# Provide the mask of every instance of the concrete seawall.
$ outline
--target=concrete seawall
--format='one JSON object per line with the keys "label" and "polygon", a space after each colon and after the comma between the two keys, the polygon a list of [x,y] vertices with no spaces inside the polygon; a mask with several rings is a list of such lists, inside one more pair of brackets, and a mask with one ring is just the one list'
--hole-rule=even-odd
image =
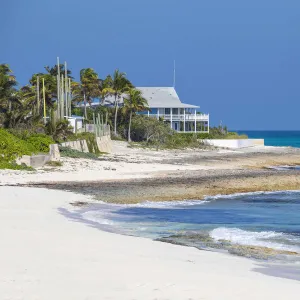
{"label": "concrete seawall", "polygon": [[202,140],[202,142],[207,145],[224,148],[244,148],[258,146],[264,146],[264,140],[262,139],[206,139]]}
{"label": "concrete seawall", "polygon": [[[30,156],[29,155],[25,155],[16,160],[16,164],[25,164],[30,167],[37,168],[44,166],[47,162],[52,161],[59,161],[60,159],[59,144],[52,144],[48,147],[50,148],[49,154],[34,155]],[[111,153],[112,151],[112,142],[110,136],[106,135],[101,137],[96,137],[96,142],[100,152]],[[89,153],[88,145],[86,140],[78,140],[74,141],[66,142],[62,143],[61,146],[65,147],[82,152]]]}
{"label": "concrete seawall", "polygon": [[62,148],[63,147],[67,147],[72,149],[75,150],[82,152],[88,153],[89,151],[88,146],[86,140],[76,140],[78,141],[73,141],[61,143]]}
{"label": "concrete seawall", "polygon": [[36,168],[44,166],[45,164],[51,160],[51,156],[50,155],[46,155],[43,154],[39,155],[32,155],[34,156],[25,155],[20,158],[16,160],[16,163],[20,165],[23,164],[27,165],[25,166]]}
{"label": "concrete seawall", "polygon": [[106,135],[108,136],[97,137],[96,139],[97,145],[99,149],[100,152],[111,153],[112,151],[112,142],[110,136]]}

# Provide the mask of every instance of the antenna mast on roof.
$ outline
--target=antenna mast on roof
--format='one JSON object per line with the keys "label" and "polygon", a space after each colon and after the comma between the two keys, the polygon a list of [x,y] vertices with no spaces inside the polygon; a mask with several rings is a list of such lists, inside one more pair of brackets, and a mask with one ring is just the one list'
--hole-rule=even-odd
{"label": "antenna mast on roof", "polygon": [[173,82],[173,86],[175,89],[176,81],[176,62],[174,59],[174,67]]}

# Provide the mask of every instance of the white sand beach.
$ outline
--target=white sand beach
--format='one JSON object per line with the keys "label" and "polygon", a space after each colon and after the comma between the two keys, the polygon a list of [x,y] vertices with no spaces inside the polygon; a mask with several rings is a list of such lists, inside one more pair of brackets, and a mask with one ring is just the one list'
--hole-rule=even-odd
{"label": "white sand beach", "polygon": [[162,150],[158,151],[139,148],[129,148],[126,142],[113,141],[113,153],[102,156],[100,161],[85,159],[66,158],[62,156],[61,160],[63,165],[57,168],[49,167],[38,168],[33,172],[10,170],[0,170],[0,185],[10,185],[34,183],[49,182],[60,182],[103,181],[133,179],[139,178],[162,177],[175,172],[185,172],[193,175],[193,171],[202,170],[223,170],[242,169],[249,166],[254,167],[258,166],[294,163],[300,159],[300,151],[292,148],[274,147],[266,147],[260,146],[234,150],[225,149],[205,150],[201,149],[169,150]]}
{"label": "white sand beach", "polygon": [[276,300],[297,299],[300,291],[300,281],[268,276],[252,270],[260,266],[250,260],[224,254],[202,251],[196,249],[157,242],[147,239],[125,236],[104,232],[88,225],[67,218],[59,212],[59,208],[75,209],[68,203],[76,201],[90,201],[87,197],[67,192],[33,188],[13,187],[0,187],[0,237],[1,241],[0,256],[0,299],[41,299],[45,300],[62,299],[66,300],[101,299],[212,299],[220,300],[263,299]]}

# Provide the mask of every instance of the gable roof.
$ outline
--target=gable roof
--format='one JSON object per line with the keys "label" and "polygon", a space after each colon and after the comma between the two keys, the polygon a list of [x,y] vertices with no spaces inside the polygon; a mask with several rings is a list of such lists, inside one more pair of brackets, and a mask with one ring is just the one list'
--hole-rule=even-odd
{"label": "gable roof", "polygon": [[147,99],[149,107],[156,108],[165,108],[163,107],[170,108],[199,108],[199,106],[191,105],[182,103],[179,98],[177,93],[174,87],[137,87],[137,89],[141,90],[143,94],[143,96]]}
{"label": "gable roof", "polygon": [[[198,106],[187,104],[182,103],[179,98],[178,95],[173,87],[137,87],[135,88],[139,90],[142,92],[143,96],[148,102],[149,107],[152,108],[199,108],[199,106]],[[114,99],[113,97],[109,96],[105,99],[106,104],[107,103],[113,103]],[[123,103],[123,98],[127,96],[125,94],[120,101],[120,103]]]}

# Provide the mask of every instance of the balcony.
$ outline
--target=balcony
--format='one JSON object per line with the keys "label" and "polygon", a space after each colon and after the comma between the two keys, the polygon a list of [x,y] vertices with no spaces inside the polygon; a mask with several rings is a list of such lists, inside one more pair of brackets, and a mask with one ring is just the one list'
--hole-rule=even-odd
{"label": "balcony", "polygon": [[[186,121],[209,121],[209,114],[190,114],[186,113],[185,115],[183,114],[172,114],[172,121],[182,121],[183,123],[184,119]],[[171,121],[171,114],[149,114],[150,117],[158,117],[162,118],[166,121]]]}

